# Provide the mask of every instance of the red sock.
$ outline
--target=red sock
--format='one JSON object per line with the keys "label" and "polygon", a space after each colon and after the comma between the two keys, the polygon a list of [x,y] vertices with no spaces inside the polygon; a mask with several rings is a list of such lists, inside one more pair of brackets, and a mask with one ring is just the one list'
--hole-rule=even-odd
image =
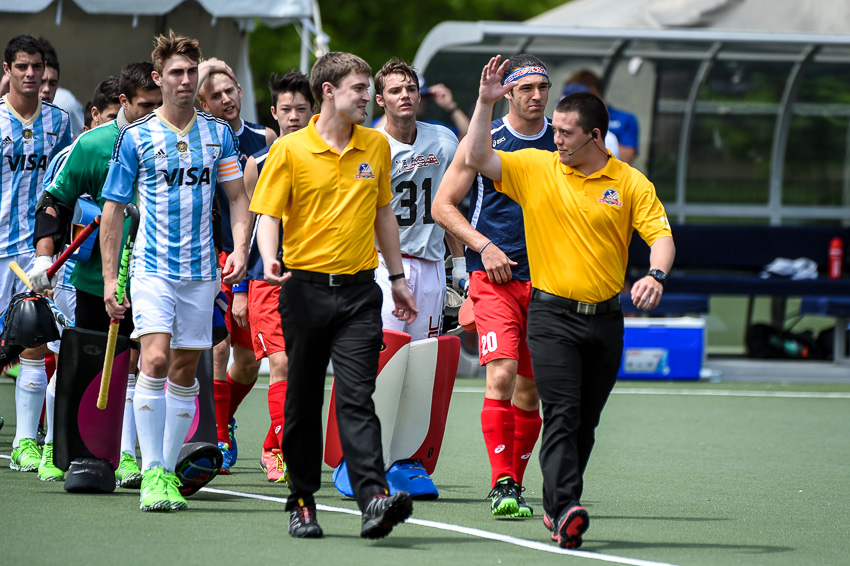
{"label": "red sock", "polygon": [[230,404],[228,414],[228,422],[232,420],[240,404],[252,389],[256,380],[249,384],[244,384],[232,381],[228,371],[227,376],[227,381],[230,386]]}
{"label": "red sock", "polygon": [[517,475],[515,479],[522,486],[524,473],[528,464],[542,427],[542,418],[540,417],[539,410],[529,411],[524,411],[513,404],[513,408],[515,423],[515,429],[513,459],[513,466]]}
{"label": "red sock", "polygon": [[498,479],[508,476],[515,478],[513,466],[514,438],[515,420],[510,400],[496,400],[485,398],[481,415],[482,430],[491,466],[492,476],[492,486],[494,486]]}
{"label": "red sock", "polygon": [[280,449],[282,444],[284,417],[284,407],[287,384],[286,380],[270,385],[268,397],[269,414],[271,418],[271,425],[264,444],[264,450],[267,451],[275,448]]}
{"label": "red sock", "polygon": [[214,383],[214,390],[216,421],[218,442],[223,442],[229,444],[229,435],[228,431],[229,415],[229,409],[231,400],[230,389],[230,383],[227,381],[220,381],[216,380]]}

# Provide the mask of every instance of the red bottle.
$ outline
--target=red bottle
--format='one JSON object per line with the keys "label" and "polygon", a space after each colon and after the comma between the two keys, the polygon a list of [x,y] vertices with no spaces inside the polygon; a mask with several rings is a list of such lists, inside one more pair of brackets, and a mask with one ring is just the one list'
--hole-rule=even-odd
{"label": "red bottle", "polygon": [[843,251],[843,241],[838,237],[834,237],[830,242],[828,255],[829,275],[829,279],[840,279],[842,275]]}

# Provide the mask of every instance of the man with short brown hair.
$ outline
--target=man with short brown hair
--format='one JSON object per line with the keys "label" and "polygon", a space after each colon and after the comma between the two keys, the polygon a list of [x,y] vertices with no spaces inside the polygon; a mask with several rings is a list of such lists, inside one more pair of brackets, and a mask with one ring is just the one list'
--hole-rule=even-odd
{"label": "man with short brown hair", "polygon": [[[322,414],[325,374],[329,359],[334,363],[337,416],[342,448],[357,503],[362,513],[361,537],[382,538],[412,513],[412,499],[405,491],[389,496],[383,467],[380,428],[372,401],[382,340],[380,309],[383,297],[373,275],[378,263],[376,240],[384,254],[392,283],[396,317],[412,321],[418,312],[402,271],[397,224],[390,202],[390,148],[384,135],[360,126],[366,118],[371,70],[366,62],[350,53],[331,52],[318,59],[311,72],[311,90],[321,102],[321,111],[305,128],[284,137],[273,145],[252,199],[251,209],[260,215],[256,234],[268,283],[282,285],[279,306],[289,362],[283,449],[289,468],[291,493],[286,507],[290,512],[289,535],[299,538],[324,536],[317,521],[314,494],[321,488]],[[284,221],[283,256],[288,272],[281,275],[278,232],[281,217]]]}

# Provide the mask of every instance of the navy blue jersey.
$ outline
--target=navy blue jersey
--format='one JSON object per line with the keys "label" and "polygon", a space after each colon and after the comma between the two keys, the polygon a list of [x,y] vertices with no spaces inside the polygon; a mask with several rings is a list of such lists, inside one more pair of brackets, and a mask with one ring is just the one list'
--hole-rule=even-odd
{"label": "navy blue jersey", "polygon": [[[238,140],[239,160],[240,167],[243,171],[248,158],[266,146],[265,133],[267,129],[263,126],[243,121],[243,125],[236,134]],[[217,184],[215,192],[219,214],[221,220],[222,246],[223,251],[232,252],[234,243],[232,234],[229,202],[221,186]]]}
{"label": "navy blue jersey", "polygon": [[[247,279],[252,280],[264,280],[264,264],[259,251],[256,239],[257,233],[257,224],[259,220],[259,215],[255,220],[247,264]],[[253,155],[256,161],[258,178],[261,173],[271,145],[264,148]],[[279,242],[282,242],[282,225],[279,234]]]}
{"label": "navy blue jersey", "polygon": [[[525,232],[521,206],[505,195],[496,191],[492,180],[477,173],[472,186],[468,219],[472,227],[492,241],[496,245],[517,265],[511,267],[512,278],[529,282],[530,274],[526,249]],[[549,118],[539,133],[529,136],[521,135],[513,129],[504,117],[491,122],[491,131],[493,148],[502,151],[515,151],[527,148],[535,148],[548,151],[557,151],[554,142],[554,133]],[[467,269],[471,271],[485,271],[478,251],[467,248],[465,253]]]}

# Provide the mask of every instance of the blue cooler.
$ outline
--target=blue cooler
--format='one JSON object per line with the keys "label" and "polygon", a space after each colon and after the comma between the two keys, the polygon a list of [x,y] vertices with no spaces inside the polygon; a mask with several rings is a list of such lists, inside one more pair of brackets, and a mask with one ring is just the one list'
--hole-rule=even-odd
{"label": "blue cooler", "polygon": [[[72,228],[71,239],[75,240],[79,234],[102,212],[97,204],[89,197],[81,197],[76,202],[72,219]],[[97,241],[99,229],[95,229],[70,258],[76,261],[88,261],[91,255],[94,245]]]}
{"label": "blue cooler", "polygon": [[625,318],[624,349],[618,379],[698,380],[706,352],[705,319],[699,318],[681,317],[683,318]]}

